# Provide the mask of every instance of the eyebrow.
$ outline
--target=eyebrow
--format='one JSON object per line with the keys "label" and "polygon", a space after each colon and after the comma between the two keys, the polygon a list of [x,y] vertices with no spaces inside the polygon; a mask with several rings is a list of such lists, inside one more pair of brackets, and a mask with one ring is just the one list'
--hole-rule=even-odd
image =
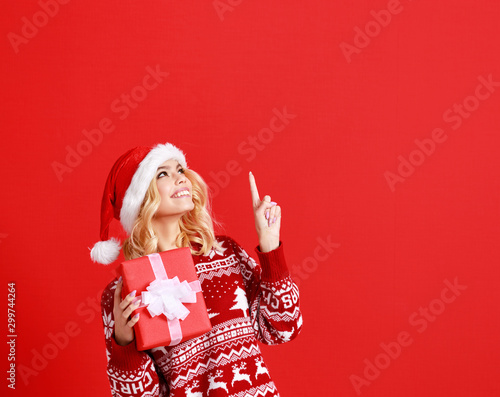
{"label": "eyebrow", "polygon": [[[161,166],[159,167],[158,167],[157,171],[159,171],[161,169],[165,169],[170,170],[171,168],[171,166]],[[178,162],[176,169],[177,168],[181,167],[182,169],[181,163],[180,165]]]}

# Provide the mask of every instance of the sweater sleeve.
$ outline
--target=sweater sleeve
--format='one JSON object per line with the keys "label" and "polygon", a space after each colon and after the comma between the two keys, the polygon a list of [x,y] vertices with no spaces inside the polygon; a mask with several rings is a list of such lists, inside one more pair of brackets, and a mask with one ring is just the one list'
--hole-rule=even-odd
{"label": "sweater sleeve", "polygon": [[107,374],[111,389],[111,393],[113,397],[132,396],[148,396],[168,397],[168,388],[162,378],[156,373],[157,369],[153,360],[145,351],[138,351],[134,341],[125,346],[118,345],[115,340],[114,335],[114,317],[113,313],[114,301],[114,294],[116,287],[117,280],[112,281],[102,293],[101,302],[101,311],[104,328],[107,359]]}
{"label": "sweater sleeve", "polygon": [[285,259],[282,241],[275,250],[265,253],[261,252],[259,246],[254,248],[260,262],[258,263],[234,240],[230,239],[235,254],[239,262],[245,282],[246,292],[250,310],[250,318],[258,340],[269,345],[284,343],[294,339],[300,332],[302,325],[302,317],[299,306],[299,293],[298,288],[291,278]]}

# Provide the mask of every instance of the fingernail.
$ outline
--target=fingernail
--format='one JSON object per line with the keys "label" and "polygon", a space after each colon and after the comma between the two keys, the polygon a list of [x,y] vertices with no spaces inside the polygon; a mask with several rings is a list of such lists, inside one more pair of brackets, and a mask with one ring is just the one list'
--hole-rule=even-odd
{"label": "fingernail", "polygon": [[270,202],[270,204],[277,205],[277,203],[275,202]]}
{"label": "fingernail", "polygon": [[266,219],[269,219],[269,212],[266,212]]}
{"label": "fingernail", "polygon": [[119,284],[122,280],[122,276],[120,276],[118,280],[118,282]]}
{"label": "fingernail", "polygon": [[135,298],[137,299],[133,301],[134,305],[138,306],[139,305],[141,300],[139,299],[141,298]]}
{"label": "fingernail", "polygon": [[132,317],[135,319],[139,318],[140,313],[138,313]]}
{"label": "fingernail", "polygon": [[277,218],[275,217],[274,216],[272,223],[275,223]]}
{"label": "fingernail", "polygon": [[134,297],[136,294],[136,290],[132,291],[129,295],[129,297]]}

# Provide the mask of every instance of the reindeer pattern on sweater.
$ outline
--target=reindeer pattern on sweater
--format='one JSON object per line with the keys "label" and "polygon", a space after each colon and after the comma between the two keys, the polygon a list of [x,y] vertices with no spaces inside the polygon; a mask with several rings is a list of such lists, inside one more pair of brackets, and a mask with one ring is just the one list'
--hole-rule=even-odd
{"label": "reindeer pattern on sweater", "polygon": [[291,278],[286,264],[281,240],[279,247],[271,252],[263,253],[256,247],[259,263],[249,256],[241,246],[228,236],[216,236],[222,251],[212,250],[206,255],[192,255],[213,329],[203,335],[172,347],[160,347],[138,352],[134,342],[126,346],[117,345],[113,335],[114,323],[113,314],[114,296],[117,280],[113,280],[103,292],[101,302],[107,357],[107,372],[112,394],[116,397],[126,396],[199,397],[205,396],[264,397],[279,396],[262,356],[257,341],[270,345],[288,342],[299,334],[302,323],[299,301],[298,288]]}

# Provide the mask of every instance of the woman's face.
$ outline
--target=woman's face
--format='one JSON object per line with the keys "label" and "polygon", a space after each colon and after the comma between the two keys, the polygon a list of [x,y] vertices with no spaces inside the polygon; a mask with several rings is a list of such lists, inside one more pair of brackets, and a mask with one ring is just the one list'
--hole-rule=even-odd
{"label": "woman's face", "polygon": [[164,216],[182,215],[194,209],[194,204],[192,200],[192,182],[184,175],[184,170],[177,160],[171,160],[166,161],[160,165],[156,173],[157,185],[161,198],[161,202],[155,217]]}

